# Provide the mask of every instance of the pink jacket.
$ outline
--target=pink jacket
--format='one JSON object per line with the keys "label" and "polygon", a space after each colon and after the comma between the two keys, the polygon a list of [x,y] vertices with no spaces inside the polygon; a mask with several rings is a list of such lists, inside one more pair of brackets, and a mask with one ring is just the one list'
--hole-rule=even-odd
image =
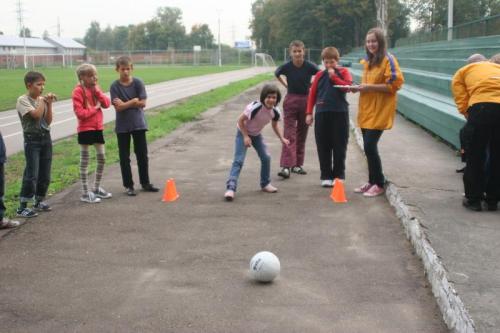
{"label": "pink jacket", "polygon": [[[94,89],[85,88],[79,84],[74,89],[72,94],[73,108],[78,121],[78,126],[77,131],[80,132],[98,130],[103,130],[103,113],[101,108],[110,108],[110,100],[101,90],[97,85]],[[97,102],[99,102],[101,107],[96,107]]]}

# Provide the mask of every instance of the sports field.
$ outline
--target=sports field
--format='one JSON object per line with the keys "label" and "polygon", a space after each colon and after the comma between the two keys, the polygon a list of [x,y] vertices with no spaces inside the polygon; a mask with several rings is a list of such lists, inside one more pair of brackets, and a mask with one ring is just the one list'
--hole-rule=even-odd
{"label": "sports field", "polygon": [[[133,75],[141,79],[147,84],[151,84],[181,78],[221,72],[240,69],[245,67],[237,66],[224,66],[220,67],[216,66],[135,66]],[[18,96],[26,92],[23,80],[26,70],[22,69],[10,70],[0,69],[0,85],[2,89],[0,96],[0,111],[2,111],[15,108],[15,104]],[[46,82],[45,91],[57,94],[60,100],[70,98],[72,90],[77,82],[75,68],[43,68],[35,70],[42,72],[46,78]],[[99,84],[104,91],[108,91],[111,83],[118,78],[118,75],[113,67],[98,67]]]}

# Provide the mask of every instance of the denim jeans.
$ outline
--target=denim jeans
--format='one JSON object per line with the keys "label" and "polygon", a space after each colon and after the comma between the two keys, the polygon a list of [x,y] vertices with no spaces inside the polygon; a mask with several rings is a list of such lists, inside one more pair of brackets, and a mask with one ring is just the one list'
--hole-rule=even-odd
{"label": "denim jeans", "polygon": [[146,136],[146,130],[140,130],[124,133],[117,133],[117,139],[118,143],[120,164],[123,186],[127,188],[133,187],[134,185],[131,168],[130,149],[131,138],[133,139],[134,147],[134,152],[136,156],[140,182],[143,186],[150,183],[148,165],[148,152]]}
{"label": "denim jeans", "polygon": [[385,178],[383,173],[381,160],[378,151],[378,142],[380,138],[383,133],[383,130],[367,129],[361,129],[363,138],[365,154],[367,158],[369,173],[369,184],[376,184],[381,187],[383,187],[385,182]]}
{"label": "denim jeans", "polygon": [[[245,160],[247,148],[244,144],[244,138],[240,130],[238,129],[236,134],[234,159],[226,185],[229,190],[236,191],[239,176]],[[252,143],[252,145],[256,151],[261,161],[260,183],[261,189],[270,183],[270,174],[271,158],[267,151],[267,148],[263,140],[263,136],[260,134],[256,136],[250,136]]]}
{"label": "denim jeans", "polygon": [[4,163],[1,163],[0,161],[0,222],[1,222],[4,216],[4,211],[5,213],[6,208],[4,204],[5,179],[4,172]]}
{"label": "denim jeans", "polygon": [[52,155],[52,143],[50,133],[48,132],[41,134],[36,134],[24,133],[24,149],[26,164],[23,176],[22,185],[20,195],[20,200],[22,203],[31,201],[35,197],[36,200],[40,201],[45,198],[50,182]]}

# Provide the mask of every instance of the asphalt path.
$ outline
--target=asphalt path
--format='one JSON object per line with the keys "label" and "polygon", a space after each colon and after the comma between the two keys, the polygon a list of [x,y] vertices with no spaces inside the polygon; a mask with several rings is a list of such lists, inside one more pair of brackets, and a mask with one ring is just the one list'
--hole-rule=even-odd
{"label": "asphalt path", "polygon": [[[113,193],[113,198],[94,205],[79,202],[80,185],[76,184],[48,199],[54,211],[44,213],[5,235],[0,239],[0,332],[246,332],[386,332],[447,332],[423,272],[422,264],[412,251],[398,220],[385,197],[367,198],[353,193],[353,188],[368,178],[365,158],[352,139],[348,148],[346,189],[348,204],[334,204],[329,197],[330,189],[320,188],[319,171],[312,129],[308,139],[305,168],[310,172],[306,176],[294,175],[284,182],[277,177],[281,145],[268,125],[263,134],[272,158],[272,181],[280,190],[274,194],[262,193],[259,186],[260,163],[253,148],[249,150],[234,203],[223,201],[225,183],[232,161],[237,118],[249,101],[258,98],[259,88],[254,88],[202,114],[197,120],[150,144],[150,173],[154,184],[163,185],[168,177],[175,179],[180,198],[172,203],[161,202],[161,193],[140,193],[135,197],[127,197],[123,191],[118,165],[106,165],[102,186]],[[257,251],[270,250],[280,257],[282,272],[274,283],[261,285],[248,277],[248,261]]]}
{"label": "asphalt path", "polygon": [[[254,67],[246,69],[186,78],[163,82],[146,86],[148,97],[146,110],[174,102],[181,99],[208,91],[227,84],[233,82],[249,78],[258,74],[271,71],[273,68],[261,67]],[[53,140],[55,140],[69,136],[76,133],[77,121],[72,108],[72,101],[69,99],[56,102],[53,109],[54,117],[51,127],[51,135]],[[9,110],[0,113],[0,127],[7,149],[8,155],[21,151],[23,147],[22,127],[16,110]],[[115,112],[113,107],[104,110],[104,119],[105,123],[112,122],[115,118]]]}

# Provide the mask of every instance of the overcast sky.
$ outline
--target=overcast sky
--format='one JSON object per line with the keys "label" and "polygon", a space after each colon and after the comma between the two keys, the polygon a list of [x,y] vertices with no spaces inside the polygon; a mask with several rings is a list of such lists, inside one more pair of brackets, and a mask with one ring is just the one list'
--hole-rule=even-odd
{"label": "overcast sky", "polygon": [[[252,0],[101,0],[84,0],[80,1],[62,0],[21,0],[23,11],[24,25],[31,30],[33,36],[41,36],[46,29],[50,35],[57,35],[57,24],[59,19],[63,37],[83,37],[92,20],[98,21],[101,27],[134,24],[144,22],[154,17],[158,7],[167,6],[181,8],[183,23],[189,33],[192,25],[207,23],[216,39],[218,31],[218,18],[220,14],[221,42],[232,45],[234,41],[247,39],[251,33],[248,27],[251,17],[251,6]],[[17,10],[18,0],[2,0],[2,15],[0,15],[0,30],[6,35],[18,35],[19,29]]]}

